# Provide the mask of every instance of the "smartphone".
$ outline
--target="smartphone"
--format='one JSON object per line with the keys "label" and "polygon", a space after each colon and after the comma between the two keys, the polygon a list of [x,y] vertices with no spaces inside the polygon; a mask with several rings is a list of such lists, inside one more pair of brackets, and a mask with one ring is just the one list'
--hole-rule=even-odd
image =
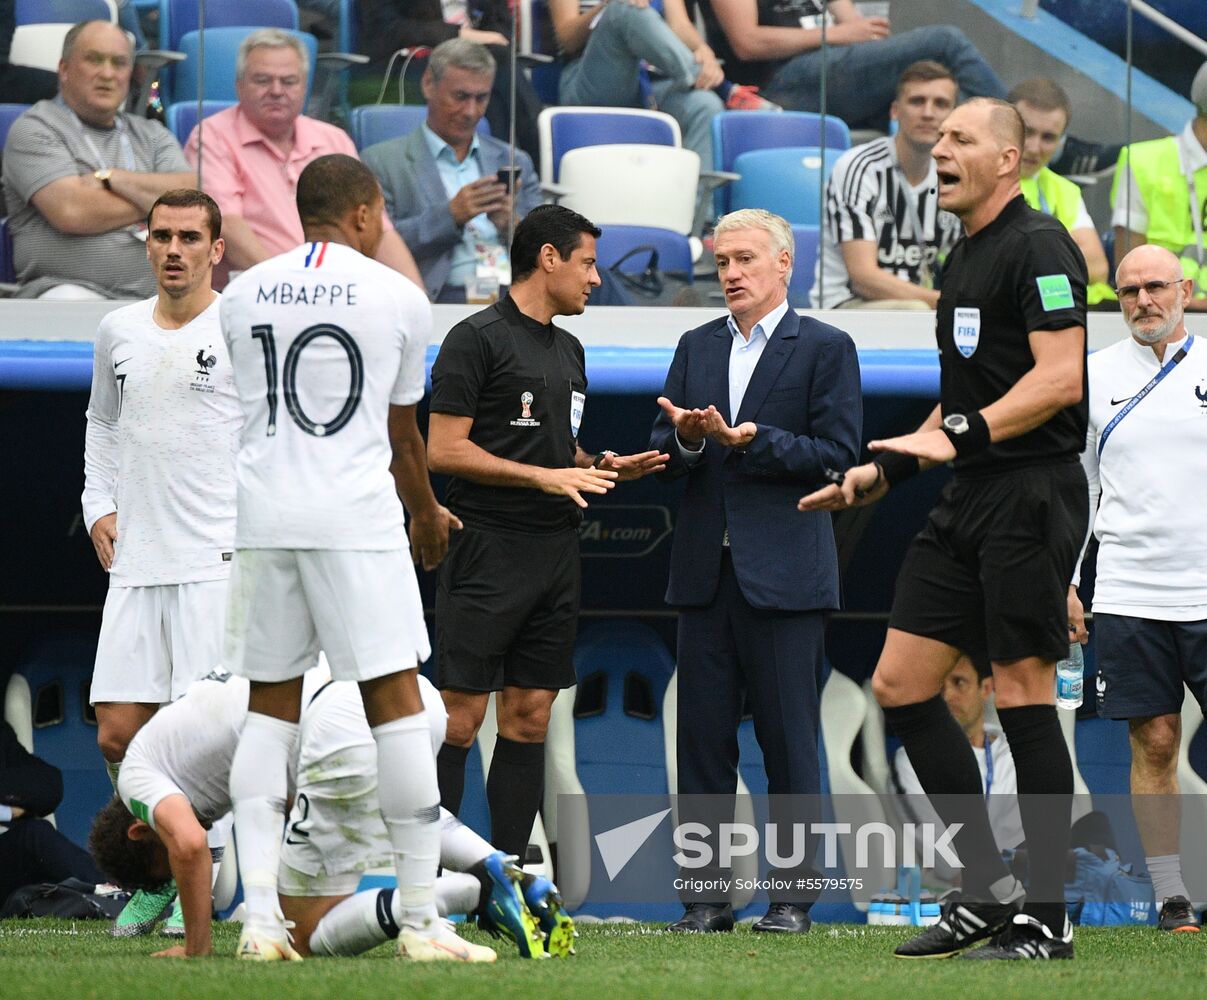
{"label": "smartphone", "polygon": [[516,186],[519,178],[520,168],[502,167],[497,172],[497,178],[499,182],[505,186],[509,194],[514,192]]}

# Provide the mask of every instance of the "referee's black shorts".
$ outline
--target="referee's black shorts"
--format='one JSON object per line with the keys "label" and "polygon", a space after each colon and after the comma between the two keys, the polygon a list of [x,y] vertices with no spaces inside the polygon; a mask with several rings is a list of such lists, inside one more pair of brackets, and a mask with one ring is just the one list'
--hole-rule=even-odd
{"label": "referee's black shorts", "polygon": [[449,551],[438,572],[436,606],[437,688],[477,692],[500,691],[504,686],[556,690],[576,684],[573,657],[580,597],[580,557],[577,531],[572,528],[550,534],[531,534],[467,526],[451,535]]}
{"label": "referee's black shorts", "polygon": [[976,662],[1000,662],[1035,656],[1050,660],[1061,659],[1068,652],[1067,590],[1089,521],[1086,478],[1079,460],[1029,467],[983,477],[953,479],[946,487],[926,526],[911,544],[899,573],[889,627],[940,641],[966,652]]}

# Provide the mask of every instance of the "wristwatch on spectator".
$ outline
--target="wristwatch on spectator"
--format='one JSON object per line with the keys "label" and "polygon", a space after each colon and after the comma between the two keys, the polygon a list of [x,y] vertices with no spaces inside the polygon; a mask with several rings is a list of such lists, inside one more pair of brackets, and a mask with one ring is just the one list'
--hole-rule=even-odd
{"label": "wristwatch on spectator", "polygon": [[93,177],[101,183],[105,190],[112,191],[111,182],[112,168],[106,168],[95,171]]}

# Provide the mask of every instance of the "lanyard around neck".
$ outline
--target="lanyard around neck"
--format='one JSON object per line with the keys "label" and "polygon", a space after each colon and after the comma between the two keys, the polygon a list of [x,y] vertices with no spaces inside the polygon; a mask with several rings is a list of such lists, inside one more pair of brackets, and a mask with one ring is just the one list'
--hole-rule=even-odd
{"label": "lanyard around neck", "polygon": [[[137,170],[137,166],[132,145],[125,122],[120,112],[116,116],[114,127],[119,135],[121,168],[132,171]],[[63,101],[62,105],[78,127],[80,135],[87,146],[95,161],[97,170],[105,170],[108,165],[89,133],[87,128],[75,112]]]}

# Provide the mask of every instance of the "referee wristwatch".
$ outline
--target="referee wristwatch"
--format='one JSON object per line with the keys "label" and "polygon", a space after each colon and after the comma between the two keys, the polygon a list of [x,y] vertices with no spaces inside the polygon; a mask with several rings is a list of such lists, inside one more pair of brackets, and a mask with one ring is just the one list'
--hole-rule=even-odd
{"label": "referee wristwatch", "polygon": [[616,453],[610,450],[605,450],[595,455],[595,456],[591,464],[592,468],[599,469],[607,458],[615,457]]}
{"label": "referee wristwatch", "polygon": [[112,191],[111,183],[112,169],[108,168],[95,171],[93,175],[95,179],[101,183],[105,190]]}
{"label": "referee wristwatch", "polygon": [[956,449],[957,458],[976,454],[988,448],[991,442],[989,429],[984,417],[978,410],[968,414],[953,413],[948,415],[942,420],[941,428]]}

